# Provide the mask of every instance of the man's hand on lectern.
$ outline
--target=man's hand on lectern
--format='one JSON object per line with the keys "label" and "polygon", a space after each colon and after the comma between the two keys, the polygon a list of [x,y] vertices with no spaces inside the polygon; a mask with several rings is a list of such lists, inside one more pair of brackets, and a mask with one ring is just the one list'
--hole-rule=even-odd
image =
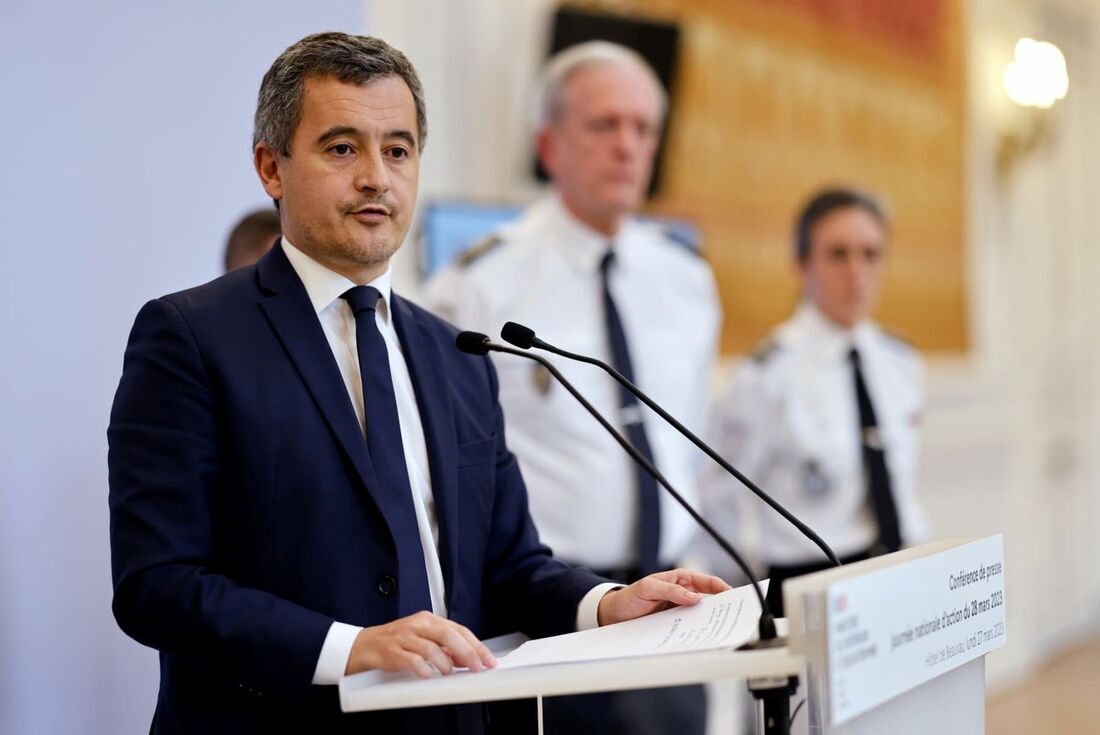
{"label": "man's hand on lectern", "polygon": [[598,625],[603,626],[637,618],[675,606],[690,606],[698,603],[704,594],[713,594],[725,591],[732,588],[720,578],[684,569],[675,569],[650,575],[628,586],[610,591],[599,602],[597,615]]}
{"label": "man's hand on lectern", "polygon": [[458,667],[465,667],[473,671],[480,671],[496,666],[495,658],[485,645],[466,627],[426,611],[422,611],[387,624],[363,628],[356,637],[345,671],[346,675],[373,669],[395,672],[404,671],[423,679],[432,677],[437,671],[445,676]]}

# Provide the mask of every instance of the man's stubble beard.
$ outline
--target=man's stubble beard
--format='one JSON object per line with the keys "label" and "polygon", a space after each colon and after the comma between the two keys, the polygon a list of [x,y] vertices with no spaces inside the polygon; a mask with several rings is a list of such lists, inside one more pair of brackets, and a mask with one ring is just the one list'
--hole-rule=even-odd
{"label": "man's stubble beard", "polygon": [[315,228],[306,225],[302,229],[303,235],[308,242],[308,247],[319,256],[332,262],[343,263],[359,267],[373,268],[387,263],[403,244],[404,234],[399,239],[396,235],[380,240],[370,238],[367,230],[368,238],[363,242],[351,237],[336,238],[319,236]]}

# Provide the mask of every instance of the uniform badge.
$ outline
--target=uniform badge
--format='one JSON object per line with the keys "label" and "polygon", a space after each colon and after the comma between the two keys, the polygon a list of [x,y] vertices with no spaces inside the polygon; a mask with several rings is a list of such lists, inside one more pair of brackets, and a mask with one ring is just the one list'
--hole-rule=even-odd
{"label": "uniform badge", "polygon": [[536,392],[540,395],[544,396],[548,394],[551,388],[552,382],[552,375],[546,367],[540,364],[536,364],[533,368],[532,375],[533,384]]}
{"label": "uniform badge", "polygon": [[821,500],[830,492],[830,480],[816,460],[810,460],[805,463],[803,474],[803,493],[808,499],[815,500]]}

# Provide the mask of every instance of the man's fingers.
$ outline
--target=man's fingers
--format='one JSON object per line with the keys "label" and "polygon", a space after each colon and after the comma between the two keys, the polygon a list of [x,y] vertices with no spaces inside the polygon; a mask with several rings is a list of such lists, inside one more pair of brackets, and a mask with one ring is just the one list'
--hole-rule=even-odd
{"label": "man's fingers", "polygon": [[443,675],[449,675],[453,670],[453,664],[449,655],[435,641],[421,637],[413,637],[403,645],[406,650],[418,655],[433,666]]}
{"label": "man's fingers", "polygon": [[[448,663],[464,667],[476,672],[496,665],[495,659],[486,647],[464,626],[434,615],[424,615],[414,621],[413,630],[414,634],[424,639],[432,641],[448,659]],[[446,670],[439,668],[442,673],[450,673],[450,669]]]}
{"label": "man's fingers", "polygon": [[430,678],[438,672],[444,675],[452,674],[456,667],[464,667],[475,672],[496,666],[496,660],[488,649],[470,630],[459,624],[424,611],[384,625],[363,629],[358,636],[345,671],[349,674],[373,668],[412,673],[421,678]]}
{"label": "man's fingers", "polygon": [[677,576],[675,581],[680,585],[701,593],[716,594],[731,589],[729,585],[721,579],[714,576],[686,570],[676,570]]}
{"label": "man's fingers", "polygon": [[470,646],[483,668],[490,668],[496,666],[496,659],[489,649],[467,628],[461,624],[453,623],[454,627],[459,634]]}
{"label": "man's fingers", "polygon": [[664,581],[677,584],[700,593],[715,594],[731,589],[730,585],[719,578],[711,575],[680,568],[652,575]]}
{"label": "man's fingers", "polygon": [[478,652],[458,628],[462,627],[452,623],[444,627],[440,632],[441,643],[454,662],[459,665],[475,671],[480,671],[485,667]]}
{"label": "man's fingers", "polygon": [[701,595],[697,592],[688,589],[674,582],[667,581],[656,576],[652,576],[642,580],[640,592],[645,599],[656,601],[667,601],[677,605],[693,605],[701,599]]}
{"label": "man's fingers", "polygon": [[393,667],[389,670],[406,671],[415,675],[421,679],[428,679],[433,677],[435,672],[425,659],[420,655],[412,651],[406,650],[399,650],[393,654]]}

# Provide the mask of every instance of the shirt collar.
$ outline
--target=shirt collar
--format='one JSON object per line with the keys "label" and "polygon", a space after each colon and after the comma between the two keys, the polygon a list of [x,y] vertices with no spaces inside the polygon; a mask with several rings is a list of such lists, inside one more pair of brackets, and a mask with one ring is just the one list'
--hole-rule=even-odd
{"label": "shirt collar", "polygon": [[811,301],[807,299],[800,304],[794,319],[794,327],[806,335],[816,353],[828,359],[847,359],[848,352],[854,347],[864,353],[869,344],[872,328],[871,322],[865,318],[851,328],[842,327],[831,320]]}
{"label": "shirt collar", "polygon": [[[331,270],[297,248],[284,236],[282,242],[284,252],[303,284],[316,313],[319,315],[340,299],[343,293],[358,285],[343,275]],[[390,317],[391,279],[391,270],[387,267],[386,271],[367,284],[377,289],[381,295],[385,305],[382,312],[383,319],[388,322]]]}
{"label": "shirt collar", "polygon": [[[609,237],[592,229],[574,216],[568,209],[557,193],[549,198],[545,208],[545,215],[553,228],[559,235],[554,241],[565,259],[579,272],[587,274],[597,274],[601,262],[609,247],[613,246],[623,241],[631,224],[629,218],[625,219],[617,235]],[[622,267],[624,248],[616,247],[616,268]]]}

